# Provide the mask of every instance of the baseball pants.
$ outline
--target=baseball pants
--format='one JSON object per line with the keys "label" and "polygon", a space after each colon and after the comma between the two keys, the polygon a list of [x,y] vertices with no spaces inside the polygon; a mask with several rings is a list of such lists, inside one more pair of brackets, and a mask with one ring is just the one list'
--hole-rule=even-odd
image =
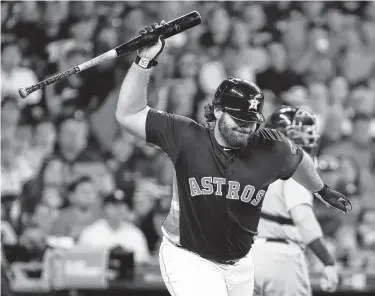
{"label": "baseball pants", "polygon": [[164,281],[169,292],[172,296],[206,296],[210,295],[221,296],[252,296],[254,287],[254,270],[252,257],[250,253],[233,265],[219,264],[203,258],[198,255],[184,249],[177,247],[165,238],[163,238],[159,253],[161,273]]}
{"label": "baseball pants", "polygon": [[300,246],[292,242],[287,243],[273,242],[268,242],[264,239],[257,238],[252,247],[252,252],[255,271],[254,296],[312,296],[309,274],[304,253]]}

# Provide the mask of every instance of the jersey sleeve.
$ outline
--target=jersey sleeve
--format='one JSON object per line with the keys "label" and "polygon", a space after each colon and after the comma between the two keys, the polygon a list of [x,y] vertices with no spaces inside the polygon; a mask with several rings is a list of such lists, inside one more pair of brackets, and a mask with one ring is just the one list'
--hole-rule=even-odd
{"label": "jersey sleeve", "polygon": [[288,211],[297,206],[303,204],[307,204],[311,206],[313,206],[313,197],[311,193],[305,188],[294,180],[293,179],[289,179],[289,180],[283,182],[283,194],[285,201],[286,207]]}
{"label": "jersey sleeve", "polygon": [[183,146],[183,142],[186,137],[188,129],[193,120],[186,117],[173,114],[151,108],[150,109],[147,116],[146,123],[146,142],[154,144],[159,147],[169,156],[173,163],[175,163],[177,159],[182,146]]}
{"label": "jersey sleeve", "polygon": [[281,147],[281,152],[279,156],[280,158],[281,156],[282,163],[283,163],[281,167],[282,167],[280,179],[284,180],[288,180],[294,173],[302,160],[303,156],[303,150],[295,144],[282,134],[280,132],[281,139],[280,143]]}

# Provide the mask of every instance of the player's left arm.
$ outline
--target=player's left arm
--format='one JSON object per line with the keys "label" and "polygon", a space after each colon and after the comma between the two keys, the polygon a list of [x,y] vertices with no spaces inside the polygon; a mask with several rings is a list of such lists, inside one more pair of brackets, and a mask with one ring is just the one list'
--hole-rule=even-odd
{"label": "player's left arm", "polygon": [[349,200],[342,194],[328,187],[321,179],[315,167],[315,165],[311,157],[305,152],[282,135],[284,142],[284,152],[282,156],[284,164],[282,170],[282,175],[280,178],[285,180],[291,177],[296,181],[314,194],[319,199],[328,206],[332,207],[337,210],[343,213],[352,210],[352,206]]}

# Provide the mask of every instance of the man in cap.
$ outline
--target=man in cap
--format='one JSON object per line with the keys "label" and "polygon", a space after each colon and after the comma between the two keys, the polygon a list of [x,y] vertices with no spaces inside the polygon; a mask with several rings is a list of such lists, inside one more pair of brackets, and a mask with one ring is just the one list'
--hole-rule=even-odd
{"label": "man in cap", "polygon": [[79,239],[79,243],[84,244],[88,244],[96,246],[110,246],[119,245],[128,251],[134,253],[134,259],[136,263],[146,263],[149,259],[149,252],[146,239],[142,231],[126,218],[129,214],[129,210],[125,202],[126,200],[124,193],[117,189],[114,193],[112,193],[105,197],[103,201],[104,217],[83,230]]}

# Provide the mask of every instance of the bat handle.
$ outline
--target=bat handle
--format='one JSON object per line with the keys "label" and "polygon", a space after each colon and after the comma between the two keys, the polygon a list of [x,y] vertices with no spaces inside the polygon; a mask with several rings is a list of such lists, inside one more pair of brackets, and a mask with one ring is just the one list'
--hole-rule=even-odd
{"label": "bat handle", "polygon": [[40,89],[44,88],[48,85],[52,84],[57,81],[77,73],[81,71],[79,67],[77,66],[72,68],[61,73],[55,75],[47,79],[37,83],[29,87],[19,89],[19,93],[22,98],[25,98],[30,94]]}

